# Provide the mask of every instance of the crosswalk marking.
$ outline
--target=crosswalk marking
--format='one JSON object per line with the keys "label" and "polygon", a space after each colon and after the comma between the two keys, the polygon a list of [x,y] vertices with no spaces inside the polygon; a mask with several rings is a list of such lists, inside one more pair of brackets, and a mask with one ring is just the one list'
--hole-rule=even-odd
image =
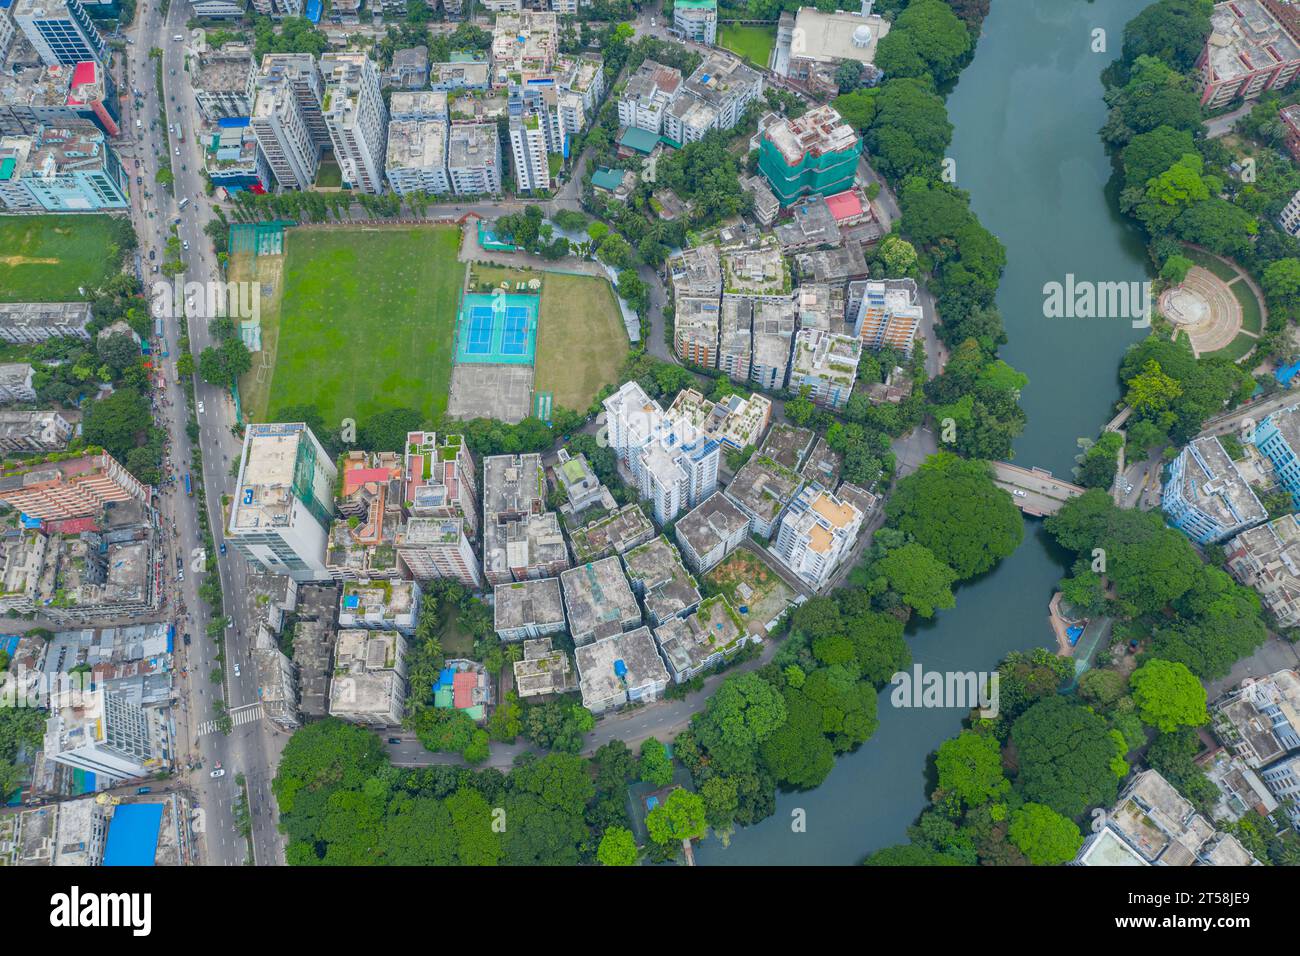
{"label": "crosswalk marking", "polygon": [[[263,715],[262,706],[259,702],[237,708],[229,713],[233,726],[239,726],[256,721],[261,719]],[[198,728],[196,736],[203,736],[217,731],[217,723],[215,719],[202,721]]]}

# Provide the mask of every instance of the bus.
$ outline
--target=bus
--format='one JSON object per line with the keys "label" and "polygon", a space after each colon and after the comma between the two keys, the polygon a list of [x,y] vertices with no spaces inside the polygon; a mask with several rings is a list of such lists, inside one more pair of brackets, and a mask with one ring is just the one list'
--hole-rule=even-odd
{"label": "bus", "polygon": [[184,143],[184,137],[183,130],[179,122],[176,125],[176,136],[178,143]]}
{"label": "bus", "polygon": [[190,497],[193,496],[191,484],[191,478],[189,473],[187,473],[184,478],[185,493]]}

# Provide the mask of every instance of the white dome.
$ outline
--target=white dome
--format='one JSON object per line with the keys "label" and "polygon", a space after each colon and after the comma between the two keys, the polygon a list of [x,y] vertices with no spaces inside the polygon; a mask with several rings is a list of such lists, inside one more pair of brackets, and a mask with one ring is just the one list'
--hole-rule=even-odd
{"label": "white dome", "polygon": [[871,29],[869,25],[864,24],[855,28],[852,38],[852,42],[856,47],[863,48],[870,46],[873,38]]}

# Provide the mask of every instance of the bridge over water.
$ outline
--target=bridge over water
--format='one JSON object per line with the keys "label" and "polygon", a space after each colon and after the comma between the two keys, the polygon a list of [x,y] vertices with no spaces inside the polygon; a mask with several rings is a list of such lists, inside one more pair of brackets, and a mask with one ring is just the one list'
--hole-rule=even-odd
{"label": "bridge over water", "polygon": [[1050,471],[1038,468],[1026,468],[1002,461],[992,462],[995,483],[1011,493],[1016,504],[1026,514],[1041,517],[1056,514],[1067,501],[1084,493],[1085,489],[1072,483],[1055,478]]}

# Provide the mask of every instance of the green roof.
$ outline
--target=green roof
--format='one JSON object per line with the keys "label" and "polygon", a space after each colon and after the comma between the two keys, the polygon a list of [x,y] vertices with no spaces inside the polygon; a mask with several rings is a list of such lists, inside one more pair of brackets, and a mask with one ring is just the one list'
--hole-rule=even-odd
{"label": "green roof", "polygon": [[623,171],[601,167],[593,174],[592,179],[593,186],[612,191],[621,185],[623,180]]}
{"label": "green roof", "polygon": [[646,154],[651,153],[659,141],[659,135],[651,131],[630,126],[619,138],[618,145]]}
{"label": "green roof", "polygon": [[717,8],[717,0],[677,0],[674,4],[674,9],[704,10]]}
{"label": "green roof", "polygon": [[14,169],[16,165],[16,160],[10,156],[0,161],[0,180],[8,180],[12,177]]}

